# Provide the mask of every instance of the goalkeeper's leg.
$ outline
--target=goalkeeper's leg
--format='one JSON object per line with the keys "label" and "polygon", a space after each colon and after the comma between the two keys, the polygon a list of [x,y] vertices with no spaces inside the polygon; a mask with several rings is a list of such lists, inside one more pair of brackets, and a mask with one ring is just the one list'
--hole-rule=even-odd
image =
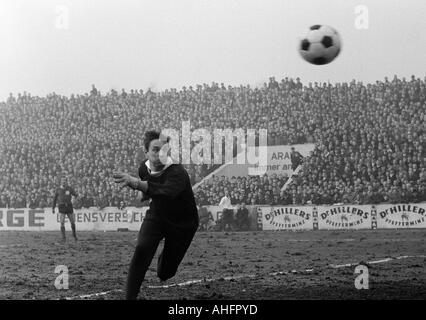
{"label": "goalkeeper's leg", "polygon": [[147,213],[147,214],[142,224],[139,232],[138,241],[133,257],[130,264],[126,288],[126,300],[135,300],[138,295],[147,270],[151,263],[160,241],[164,237],[160,222]]}
{"label": "goalkeeper's leg", "polygon": [[177,270],[189,247],[198,228],[198,224],[196,227],[190,229],[190,228],[171,230],[167,231],[165,238],[164,248],[158,259],[157,272],[157,276],[163,281],[172,278],[176,274]]}

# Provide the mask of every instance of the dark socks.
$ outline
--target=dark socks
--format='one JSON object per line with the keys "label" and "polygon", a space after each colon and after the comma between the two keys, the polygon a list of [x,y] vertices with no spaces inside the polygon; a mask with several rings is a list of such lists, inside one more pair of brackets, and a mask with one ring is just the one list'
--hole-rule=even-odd
{"label": "dark socks", "polygon": [[74,238],[77,239],[76,232],[76,227],[74,223],[71,223],[72,233]]}
{"label": "dark socks", "polygon": [[63,241],[64,240],[66,239],[65,232],[65,226],[63,225],[62,224],[60,228],[61,232]]}
{"label": "dark socks", "polygon": [[126,300],[136,300],[140,290],[141,285],[143,281],[147,270],[152,259],[146,257],[146,255],[143,250],[143,249],[137,246],[134,254],[130,264],[128,276],[127,280],[126,295]]}

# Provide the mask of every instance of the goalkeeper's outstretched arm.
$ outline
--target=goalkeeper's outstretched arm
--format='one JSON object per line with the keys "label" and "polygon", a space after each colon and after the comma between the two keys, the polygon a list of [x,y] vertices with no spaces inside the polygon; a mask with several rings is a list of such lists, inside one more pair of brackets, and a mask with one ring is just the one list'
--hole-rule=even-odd
{"label": "goalkeeper's outstretched arm", "polygon": [[138,190],[143,192],[144,196],[145,195],[148,188],[148,186],[147,181],[143,181],[136,177],[132,177],[132,176],[126,173],[122,172],[114,172],[113,174],[114,182],[120,184],[120,188],[129,187],[134,190]]}

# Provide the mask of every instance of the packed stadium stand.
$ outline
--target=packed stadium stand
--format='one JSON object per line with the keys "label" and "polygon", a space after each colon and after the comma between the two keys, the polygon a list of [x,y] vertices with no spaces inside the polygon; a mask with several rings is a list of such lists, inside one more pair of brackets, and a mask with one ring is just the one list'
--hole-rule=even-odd
{"label": "packed stadium stand", "polygon": [[[268,145],[282,145],[315,143],[316,147],[312,155],[304,159],[303,168],[283,193],[279,191],[287,180],[285,176],[254,176],[231,178],[214,176],[194,190],[199,205],[218,204],[226,188],[230,191],[232,204],[274,204],[393,203],[426,201],[426,79],[396,77],[369,84],[353,81],[349,83],[310,83],[305,85],[298,79],[285,78],[279,82],[272,78],[260,88],[245,86],[233,87],[215,83],[159,92],[136,90],[118,92],[114,90],[103,94],[93,86],[91,91],[83,95],[60,96],[54,93],[40,97],[25,93],[10,97],[0,104],[0,207],[25,208],[51,207],[54,190],[61,176],[66,174],[79,195],[75,207],[135,205],[142,206],[135,193],[119,191],[110,178],[113,169],[123,169],[134,173],[144,157],[141,140],[146,129],[181,128],[182,121],[190,120],[192,130],[197,128],[268,129]],[[185,165],[194,185],[218,167],[212,165]]]}

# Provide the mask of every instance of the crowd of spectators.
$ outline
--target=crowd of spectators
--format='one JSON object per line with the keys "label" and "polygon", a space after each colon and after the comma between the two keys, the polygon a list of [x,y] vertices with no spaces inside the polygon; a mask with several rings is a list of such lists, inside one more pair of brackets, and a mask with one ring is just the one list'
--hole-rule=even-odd
{"label": "crowd of spectators", "polygon": [[[293,88],[287,93],[284,89],[283,98],[290,99],[280,106],[289,113],[279,115],[290,120],[294,128],[304,133],[307,141],[313,141],[318,145],[310,156],[305,159],[302,169],[284,192],[280,193],[267,179],[260,183],[260,177],[248,177],[249,182],[244,191],[236,189],[241,202],[249,204],[255,196],[257,204],[319,204],[356,203],[360,204],[390,202],[390,203],[426,201],[426,81],[412,77],[410,81],[395,77],[392,81],[387,80],[365,85],[359,82],[336,84],[317,84]],[[204,202],[217,202],[224,189],[234,190],[234,183],[225,179],[212,178],[210,183],[196,192]],[[278,179],[280,188],[286,181]],[[217,191],[220,195],[214,196]]]}
{"label": "crowd of spectators", "polygon": [[[137,193],[117,189],[110,177],[115,168],[135,173],[144,156],[141,139],[145,130],[170,128],[180,130],[183,121],[190,121],[191,129],[202,128],[212,131],[216,128],[268,129],[268,145],[280,145],[313,143],[317,145],[311,156],[304,159],[303,169],[284,193],[278,192],[287,179],[283,176],[231,178],[213,177],[196,189],[196,199],[201,204],[217,204],[226,187],[234,202],[250,204],[295,204],[312,203],[425,201],[426,169],[426,80],[413,77],[409,80],[395,78],[370,84],[357,82],[330,84],[309,83],[305,85],[298,79],[283,79],[279,82],[272,78],[260,88],[245,86],[233,87],[215,83],[156,92],[149,90],[111,91],[103,94],[93,86],[91,91],[82,95],[63,96],[53,93],[41,98],[25,92],[16,96],[10,95],[6,102],[0,102],[0,207],[45,207],[51,205],[53,193],[62,175],[66,174],[79,195],[76,206],[114,206],[141,205]],[[185,165],[194,185],[218,166],[207,165]]]}
{"label": "crowd of spectators", "polygon": [[208,179],[195,190],[196,197],[200,205],[205,205],[214,204],[218,205],[223,196],[228,193],[232,205],[242,204],[251,205],[280,204],[280,192],[281,188],[287,180],[287,176],[273,174],[273,175],[237,177],[217,176],[213,175],[210,179]]}

